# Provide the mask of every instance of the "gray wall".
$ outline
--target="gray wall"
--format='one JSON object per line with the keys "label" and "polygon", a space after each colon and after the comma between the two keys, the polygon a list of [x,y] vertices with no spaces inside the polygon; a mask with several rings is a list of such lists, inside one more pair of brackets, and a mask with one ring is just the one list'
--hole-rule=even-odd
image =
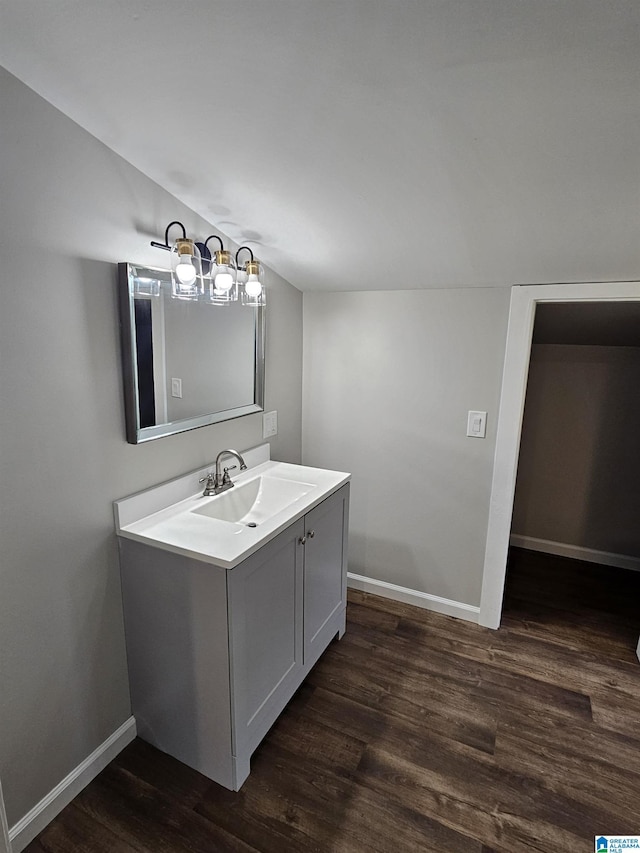
{"label": "gray wall", "polygon": [[[244,448],[261,442],[260,414],[137,446],[125,442],[116,294],[116,261],[128,260],[150,265],[162,264],[161,253],[148,247],[148,239],[161,237],[167,222],[177,217],[196,235],[205,236],[214,229],[4,71],[0,69],[0,290],[0,543],[0,770],[10,825],[16,822],[130,715],[117,555],[111,501],[209,462],[225,446]],[[302,295],[292,287],[271,274],[268,306],[266,407],[278,409],[280,433],[271,445],[274,458],[300,461]]]}
{"label": "gray wall", "polygon": [[535,345],[532,349],[520,454],[512,530],[515,534],[640,558],[640,458],[637,429],[640,418],[640,349],[632,347],[557,345]]}
{"label": "gray wall", "polygon": [[[213,306],[174,299],[163,293],[166,336],[165,362],[167,370],[166,385],[168,420],[172,421],[213,412],[251,405],[254,401],[255,327],[255,311],[243,305],[240,301],[224,306]],[[171,382],[173,377],[182,378],[182,399],[171,396]],[[152,309],[159,303],[152,301]]]}
{"label": "gray wall", "polygon": [[[304,293],[304,350],[303,461],[352,472],[349,570],[354,573],[472,605],[479,605],[488,514],[497,416],[510,295],[509,288],[384,292]],[[466,438],[467,410],[488,410],[487,439]]]}

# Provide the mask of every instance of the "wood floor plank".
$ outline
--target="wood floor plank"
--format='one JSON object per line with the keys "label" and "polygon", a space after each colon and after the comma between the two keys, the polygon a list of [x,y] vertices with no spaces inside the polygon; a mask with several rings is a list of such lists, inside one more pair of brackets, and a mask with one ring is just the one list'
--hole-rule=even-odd
{"label": "wood floor plank", "polygon": [[302,757],[311,759],[317,763],[330,767],[334,772],[341,771],[349,772],[356,769],[366,746],[366,742],[352,735],[347,736],[334,728],[312,719],[307,716],[294,718],[288,715],[282,715],[272,728],[269,737],[270,743]]}
{"label": "wood floor plank", "polygon": [[319,783],[313,791],[313,808],[305,806],[303,791],[297,791],[291,796],[272,781],[278,769],[271,764],[265,767],[264,756],[273,756],[268,745],[262,744],[254,755],[251,775],[239,793],[233,793],[214,785],[196,808],[197,812],[210,822],[222,827],[262,853],[279,853],[284,850],[294,853],[321,853],[326,837],[332,830],[332,822],[323,816],[334,807],[334,800],[340,802],[349,785],[334,775],[331,780],[331,789],[326,789]]}
{"label": "wood floor plank", "polygon": [[510,555],[505,592],[505,610],[509,609],[513,597],[518,597],[534,604],[540,603],[587,616],[592,612],[599,612],[605,616],[605,621],[613,615],[619,620],[630,618],[638,622],[638,613],[635,604],[640,593],[640,573],[630,570],[621,569],[513,548]]}
{"label": "wood floor plank", "polygon": [[89,853],[135,853],[139,848],[133,846],[77,806],[73,801],[43,832],[36,843],[29,845],[29,853]]}
{"label": "wood floor plank", "polygon": [[564,646],[575,651],[590,651],[599,656],[604,655],[611,660],[619,660],[629,663],[635,663],[635,650],[640,632],[640,620],[622,620],[616,615],[593,610],[587,613],[583,610],[579,612],[559,608],[548,604],[536,603],[511,597],[509,608],[501,624],[512,633],[519,633]]}
{"label": "wood floor plank", "polygon": [[[542,751],[547,747],[560,746],[565,753],[580,760],[591,760],[615,766],[621,775],[632,774],[640,774],[640,725],[637,725],[633,736],[605,729],[594,722],[571,721],[552,716],[533,717],[525,712],[517,709],[503,708],[500,714],[498,726],[502,732],[516,732],[520,738],[529,741]],[[635,786],[640,799],[640,786],[636,781]]]}
{"label": "wood floor plank", "polygon": [[[560,680],[546,677],[547,671],[553,668],[552,660],[536,660],[535,666],[531,664],[528,656],[522,655],[521,666],[511,666],[500,658],[499,652],[502,648],[492,636],[484,647],[449,640],[437,642],[425,625],[401,620],[394,642],[377,648],[376,652],[382,671],[389,662],[402,666],[404,660],[411,659],[414,673],[424,678],[452,681],[472,693],[479,693],[490,702],[517,705],[525,704],[545,710],[552,708],[556,713],[581,719],[591,719],[591,708],[588,696],[573,685],[568,689]],[[541,650],[537,648],[528,653],[532,657]]]}
{"label": "wood floor plank", "polygon": [[[279,853],[283,851],[339,851],[343,853],[361,853],[366,850],[387,853],[391,850],[459,852],[480,853],[481,844],[457,830],[446,827],[438,821],[359,784],[352,775],[339,777],[312,761],[300,761],[298,756],[267,743],[259,751],[259,779],[246,791],[243,812],[252,815],[251,825],[242,827],[247,841],[254,844],[264,843],[264,825],[278,823],[282,843],[273,845],[273,838],[266,842],[265,853]],[[226,822],[230,831],[237,831],[228,824],[231,820],[223,798],[220,804],[217,792],[212,791],[198,809],[209,818]]]}
{"label": "wood floor plank", "polygon": [[40,835],[31,842],[26,849],[31,853],[49,853],[43,845],[42,840],[42,836]]}
{"label": "wood floor plank", "polygon": [[640,823],[640,773],[621,772],[618,765],[583,755],[578,756],[570,750],[565,749],[561,742],[550,744],[548,738],[534,741],[529,732],[523,735],[520,729],[501,725],[498,734],[495,753],[496,766],[515,774],[519,773],[530,779],[543,778],[545,787],[559,796],[568,796],[575,802],[581,803],[586,813],[592,817],[591,834],[635,834]]}
{"label": "wood floor plank", "polygon": [[349,600],[348,610],[349,614],[353,604],[359,604],[371,612],[370,627],[377,632],[376,619],[377,613],[386,616],[391,613],[399,623],[408,621],[423,626],[444,640],[448,638],[458,641],[462,641],[484,648],[495,632],[477,624],[392,600],[355,590],[349,590],[348,596]]}
{"label": "wood floor plank", "polygon": [[[568,701],[572,693],[575,698],[604,691],[616,691],[622,701],[626,699],[634,703],[640,703],[640,684],[637,659],[627,662],[608,658],[604,651],[600,654],[593,650],[573,649],[545,639],[524,636],[507,628],[495,632],[485,649],[465,643],[447,643],[447,653],[453,658],[452,673],[458,664],[485,666],[488,674],[499,672],[514,676],[525,684],[526,679],[538,684],[543,701],[553,703],[550,692],[557,688],[559,700],[562,692]],[[405,638],[413,637],[414,641],[425,647],[434,648],[434,639],[422,626],[410,625],[401,621],[398,630]],[[571,711],[570,700],[565,709]]]}
{"label": "wood floor plank", "polygon": [[547,683],[590,694],[603,688],[616,690],[634,701],[640,701],[640,685],[636,662],[613,661],[594,651],[578,651],[541,639],[524,637],[518,633],[504,629],[492,645],[491,658],[496,667],[520,673]]}
{"label": "wood floor plank", "polygon": [[118,757],[118,766],[132,776],[162,791],[164,795],[176,800],[185,808],[193,808],[211,785],[211,780],[176,759],[162,753],[137,737]]}
{"label": "wood floor plank", "polygon": [[605,729],[632,737],[636,737],[640,732],[640,700],[637,695],[630,695],[626,692],[622,692],[615,689],[602,687],[604,688],[593,688],[591,696],[592,710],[594,722]]}
{"label": "wood floor plank", "polygon": [[[408,779],[411,790],[417,789],[421,812],[448,824],[451,828],[476,827],[481,834],[476,840],[490,840],[498,850],[508,828],[509,844],[515,844],[518,838],[526,834],[529,824],[508,819],[510,814],[526,814],[533,800],[537,800],[541,837],[550,840],[552,827],[557,825],[559,801],[564,804],[566,813],[571,814],[584,805],[571,802],[517,772],[509,773],[497,767],[492,758],[432,732],[403,730],[396,725],[378,730],[363,758],[358,777],[366,787],[380,781],[375,790],[391,798],[399,796],[402,803],[413,802],[405,789]],[[334,724],[348,730],[352,726],[359,729],[358,704],[341,696],[339,708],[335,707],[335,698],[328,697],[323,708],[321,704],[323,693],[317,689],[313,702],[307,706],[306,714],[323,712],[334,719]],[[581,817],[561,833],[565,843],[576,843],[575,830],[583,825]],[[528,849],[522,845],[512,849],[523,850]]]}
{"label": "wood floor plank", "polygon": [[137,850],[146,853],[209,853],[213,850],[223,853],[256,853],[255,849],[225,831],[222,827],[205,820],[191,809],[186,808],[178,801],[162,793],[159,788],[152,786],[112,762],[75,800],[77,807]]}
{"label": "wood floor plank", "polygon": [[[402,663],[392,661],[387,657],[382,667],[376,656],[355,646],[344,653],[336,649],[311,675],[310,682],[332,687],[332,691],[381,710],[385,714],[393,718],[400,717],[461,741],[484,751],[491,752],[495,741],[496,723],[496,710],[488,705],[484,698],[447,678],[427,678]],[[354,668],[358,675],[354,683]],[[372,685],[379,687],[372,693]],[[360,687],[364,681],[366,689]]]}
{"label": "wood floor plank", "polygon": [[364,627],[368,627],[378,632],[394,634],[401,616],[378,609],[374,610],[366,605],[351,600],[349,603],[349,622],[351,626],[357,624]]}
{"label": "wood floor plank", "polygon": [[[373,707],[347,695],[347,691],[339,692],[318,685],[315,691],[313,701],[308,703],[300,719],[303,724],[308,718],[329,728],[335,728],[345,736],[364,742],[368,745],[379,741],[391,732],[399,739],[407,741],[426,739],[436,737],[451,739],[470,750],[478,749],[477,740],[468,736],[464,724],[459,725],[454,718],[449,729],[443,730],[443,726],[432,724],[434,718],[428,714],[413,718],[407,715],[399,715],[391,714],[388,709]],[[481,748],[480,752],[491,752],[492,749]],[[493,746],[493,730],[491,736],[491,746]],[[455,731],[458,724],[461,730]]]}
{"label": "wood floor plank", "polygon": [[429,753],[428,766],[419,766],[403,757],[379,748],[369,748],[365,753],[360,768],[367,784],[410,807],[417,808],[424,814],[436,816],[444,824],[453,827],[466,826],[481,841],[497,849],[515,853],[546,852],[553,849],[586,850],[583,844],[594,836],[585,828],[592,815],[584,805],[550,792],[540,783],[515,774],[500,773],[498,769],[475,776],[476,767],[465,767],[462,773],[433,766],[433,752]]}
{"label": "wood floor plank", "polygon": [[640,831],[640,668],[634,650],[640,628],[640,574],[514,550],[510,557],[503,625],[498,632],[352,589],[349,593],[347,633],[340,642],[332,643],[254,754],[250,775],[239,793],[230,792],[139,740],[128,747],[27,847],[27,853],[325,853],[539,853],[562,849],[577,853],[593,853],[593,835]]}

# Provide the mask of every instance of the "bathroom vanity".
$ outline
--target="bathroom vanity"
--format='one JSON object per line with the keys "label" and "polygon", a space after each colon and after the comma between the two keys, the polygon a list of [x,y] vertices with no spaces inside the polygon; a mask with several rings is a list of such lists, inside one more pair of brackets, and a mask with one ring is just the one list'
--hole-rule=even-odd
{"label": "bathroom vanity", "polygon": [[231,790],[238,790],[250,773],[250,756],[331,640],[345,631],[347,539],[349,496],[349,474],[262,460],[265,451],[260,448],[244,454],[250,469],[234,478],[235,487],[215,497],[203,497],[197,481],[210,469],[203,469],[115,504],[116,526],[119,539],[127,650],[132,703],[139,736]]}

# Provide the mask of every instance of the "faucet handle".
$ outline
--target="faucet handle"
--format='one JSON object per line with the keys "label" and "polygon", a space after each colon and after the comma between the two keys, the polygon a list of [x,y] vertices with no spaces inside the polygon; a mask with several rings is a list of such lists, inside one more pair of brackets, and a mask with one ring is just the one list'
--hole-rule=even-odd
{"label": "faucet handle", "polygon": [[213,473],[208,473],[207,475],[199,480],[199,484],[205,483],[205,487],[203,492],[203,496],[211,496],[216,494],[216,485],[214,475]]}
{"label": "faucet handle", "polygon": [[229,471],[237,468],[237,465],[233,465],[228,467],[224,467],[223,471],[223,475],[222,484],[225,485],[232,483],[229,475]]}

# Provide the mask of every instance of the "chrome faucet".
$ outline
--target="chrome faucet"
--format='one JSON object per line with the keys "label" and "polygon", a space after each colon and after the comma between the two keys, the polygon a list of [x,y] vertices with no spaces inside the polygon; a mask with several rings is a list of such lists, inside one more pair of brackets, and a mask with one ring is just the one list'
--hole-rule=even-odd
{"label": "chrome faucet", "polygon": [[217,456],[215,463],[215,477],[212,472],[199,480],[200,484],[206,481],[205,489],[202,495],[207,496],[216,495],[234,486],[228,471],[236,469],[237,465],[222,468],[221,461],[224,456],[234,456],[240,464],[240,470],[246,470],[247,466],[242,456],[236,451],[232,449],[222,450]]}

